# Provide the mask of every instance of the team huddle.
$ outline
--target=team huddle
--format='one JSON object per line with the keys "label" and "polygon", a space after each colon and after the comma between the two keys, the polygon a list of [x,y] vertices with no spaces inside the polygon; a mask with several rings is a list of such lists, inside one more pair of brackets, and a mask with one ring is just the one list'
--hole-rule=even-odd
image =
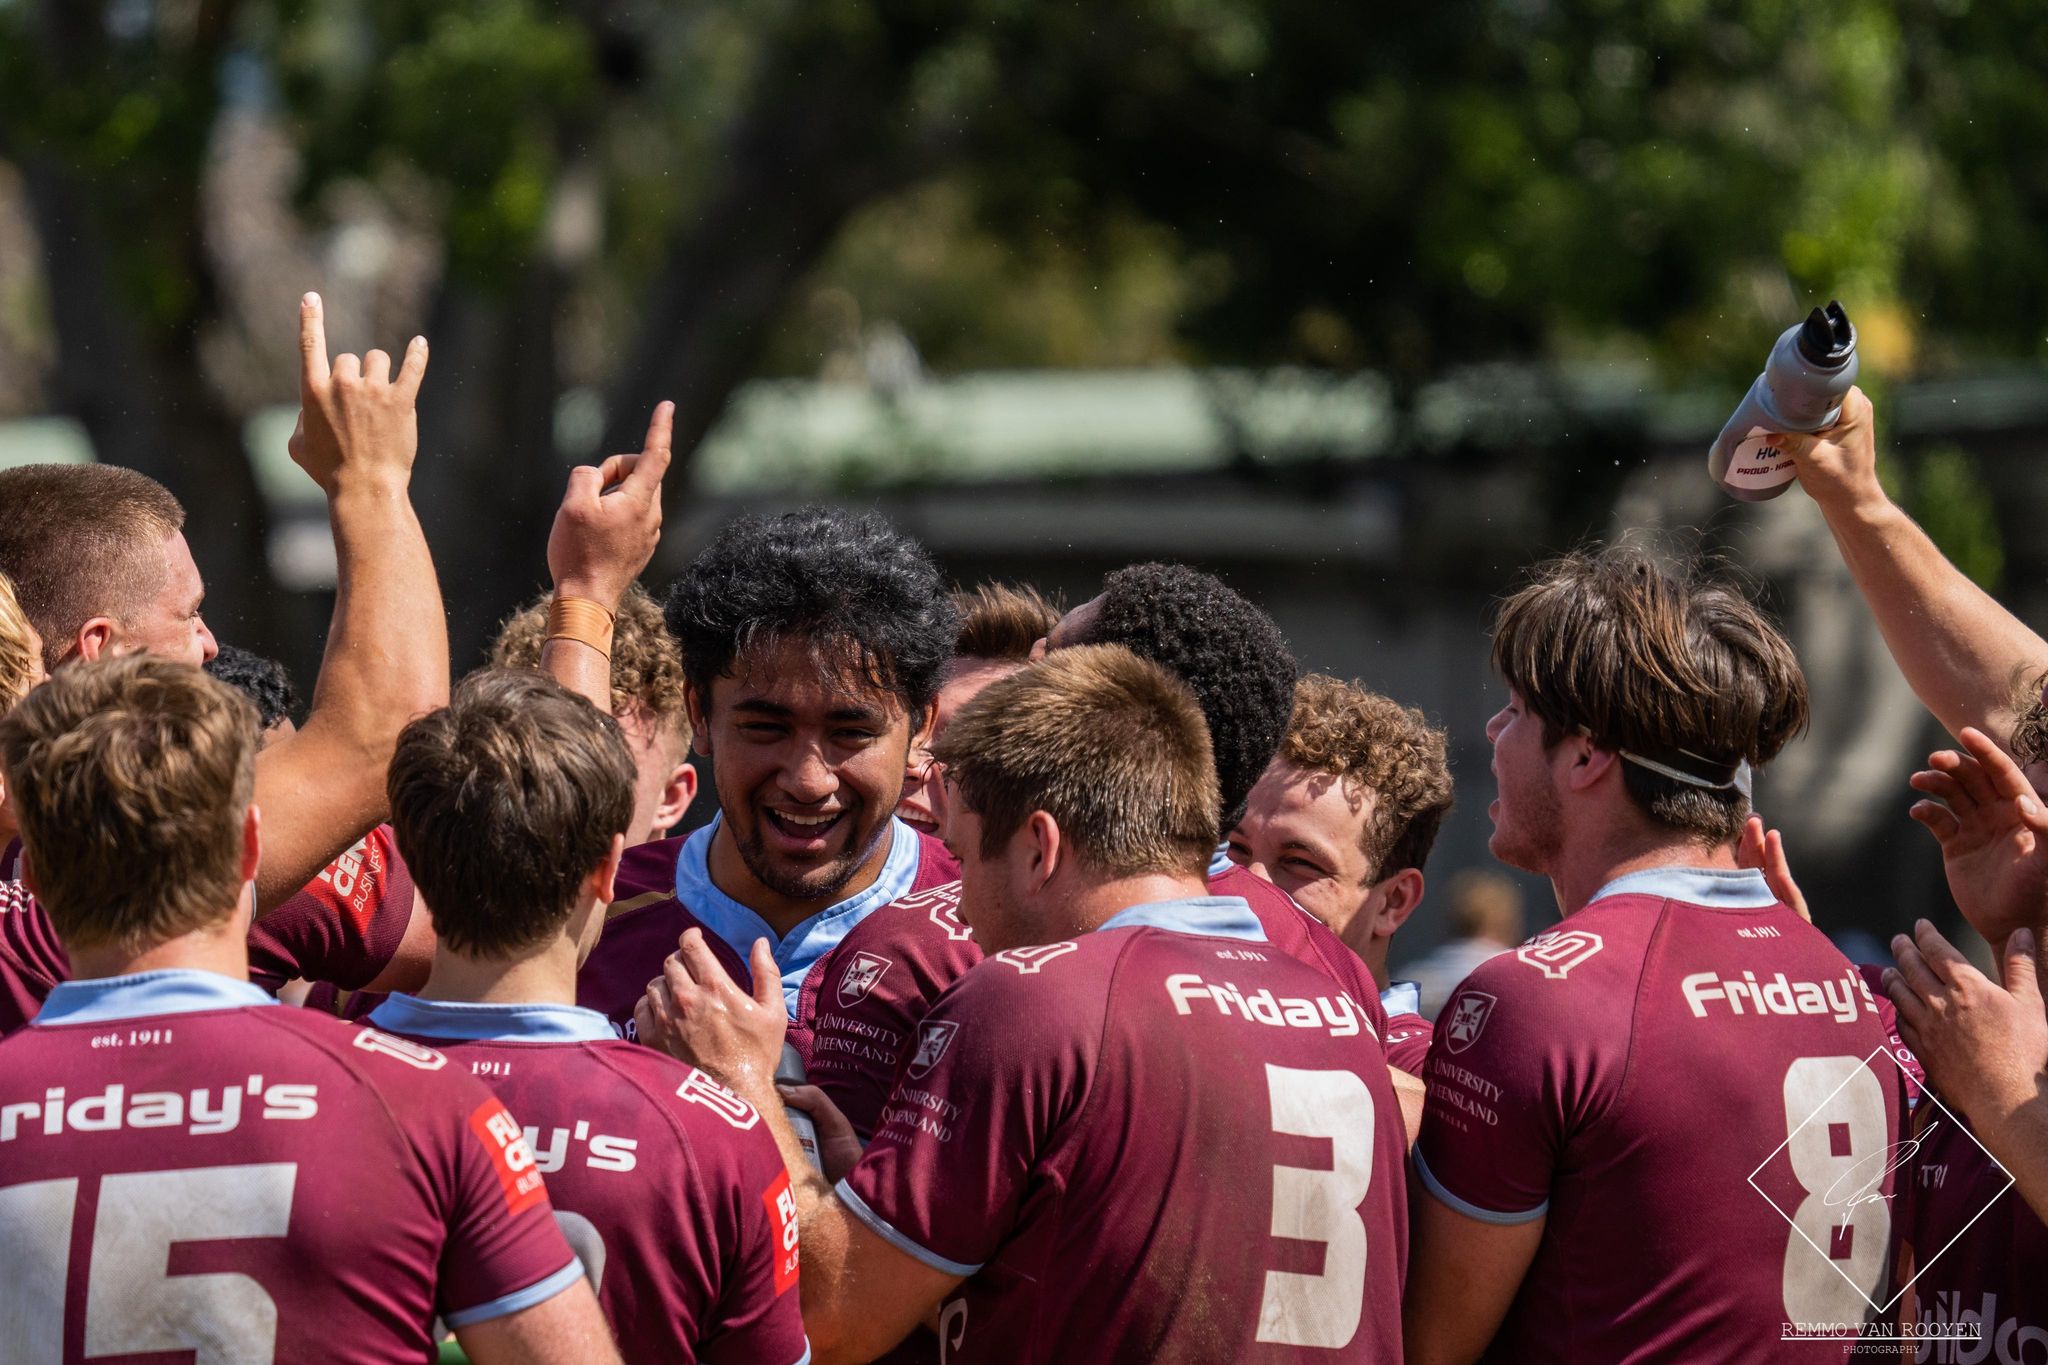
{"label": "team huddle", "polygon": [[[431,1361],[451,1335],[471,1362],[1809,1360],[1875,1353],[1943,1362],[2048,1360],[2048,1029],[2033,960],[2048,901],[2048,820],[2029,780],[2048,753],[2048,646],[1962,579],[1876,489],[1867,402],[1795,453],[1911,682],[1962,743],[1912,777],[1961,912],[1997,947],[2003,981],[1984,978],[1907,905],[1893,969],[1853,966],[1814,924],[1776,836],[1751,809],[1752,777],[1807,725],[1808,685],[1788,642],[1744,590],[1624,544],[1536,567],[1494,618],[1493,856],[1552,882],[1561,922],[1474,967],[1431,1022],[1388,968],[1392,937],[1427,907],[1425,864],[1454,794],[1445,736],[1416,708],[1300,666],[1271,617],[1207,572],[1133,564],[1070,610],[1019,584],[951,590],[927,551],[881,518],[825,509],[732,520],[657,600],[637,583],[658,545],[670,411],[656,411],[642,452],[573,471],[546,550],[552,592],[505,622],[488,665],[452,684],[439,584],[408,495],[427,346],[328,359],[319,298],[305,297],[298,462],[326,493],[341,585],[306,714],[279,666],[214,641],[177,501],[138,473],[90,464],[0,471],[0,1241],[0,1356],[11,1362]],[[694,801],[717,815],[670,838]]]}

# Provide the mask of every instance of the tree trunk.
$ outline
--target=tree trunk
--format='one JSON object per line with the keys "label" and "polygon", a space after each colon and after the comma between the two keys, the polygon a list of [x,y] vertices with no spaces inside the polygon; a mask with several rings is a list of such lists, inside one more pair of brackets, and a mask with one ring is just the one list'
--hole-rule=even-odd
{"label": "tree trunk", "polygon": [[504,297],[487,295],[458,280],[447,281],[436,301],[427,332],[433,348],[420,403],[421,449],[413,480],[414,500],[432,547],[449,616],[452,659],[458,676],[481,661],[500,619],[548,583],[544,543],[565,484],[566,468],[552,440],[557,384],[556,322],[563,281],[553,266],[536,263]]}

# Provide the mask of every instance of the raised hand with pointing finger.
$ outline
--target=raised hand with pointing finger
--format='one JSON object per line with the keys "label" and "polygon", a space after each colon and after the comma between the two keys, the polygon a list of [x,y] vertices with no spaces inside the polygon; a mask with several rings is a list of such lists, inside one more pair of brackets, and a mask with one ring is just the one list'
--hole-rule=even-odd
{"label": "raised hand with pointing finger", "polygon": [[409,480],[418,445],[416,399],[427,367],[428,347],[424,337],[414,336],[395,375],[389,354],[374,348],[360,357],[346,353],[329,362],[322,299],[310,292],[300,300],[301,412],[288,447],[291,458],[331,496],[341,481],[358,477],[395,479],[401,486]]}
{"label": "raised hand with pointing finger", "polygon": [[571,470],[565,495],[552,527],[547,548],[548,565],[557,593],[592,599],[614,610],[625,591],[652,558],[662,526],[662,481],[670,462],[674,403],[663,402],[654,410],[641,453],[612,456],[599,466],[580,466]]}

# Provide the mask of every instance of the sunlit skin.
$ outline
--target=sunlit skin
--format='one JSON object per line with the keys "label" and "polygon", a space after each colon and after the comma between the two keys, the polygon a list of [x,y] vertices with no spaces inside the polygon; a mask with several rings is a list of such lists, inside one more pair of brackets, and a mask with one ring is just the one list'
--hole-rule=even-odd
{"label": "sunlit skin", "polygon": [[873,884],[890,854],[890,820],[900,797],[911,734],[909,716],[899,699],[849,674],[837,679],[823,675],[811,651],[799,642],[770,642],[736,663],[734,672],[713,681],[708,699],[690,688],[689,705],[699,751],[711,759],[723,819],[708,855],[713,884],[763,917],[779,936],[826,907]]}
{"label": "sunlit skin", "polygon": [[659,724],[636,705],[614,714],[635,764],[634,809],[625,837],[628,848],[660,838],[682,817],[695,796],[698,778],[676,726]]}
{"label": "sunlit skin", "polygon": [[1561,807],[1552,754],[1545,750],[1543,720],[1528,710],[1520,696],[1511,687],[1507,704],[1489,720],[1485,731],[1493,750],[1491,767],[1499,794],[1487,811],[1494,826],[1488,849],[1496,859],[1510,866],[1547,876],[1552,874],[1562,844]]}
{"label": "sunlit skin", "polygon": [[199,666],[216,657],[219,647],[201,615],[205,590],[203,580],[182,532],[174,532],[164,541],[160,583],[155,592],[124,607],[120,613],[92,617],[82,627],[64,656],[93,660],[103,657],[139,653]]}
{"label": "sunlit skin", "polygon": [[1034,646],[1031,657],[1035,659],[1043,658],[1047,652],[1084,642],[1100,616],[1102,600],[1099,595],[1069,610],[1055,625],[1049,633]]}
{"label": "sunlit skin", "polygon": [[1383,878],[1363,847],[1377,802],[1377,793],[1327,773],[1307,771],[1275,758],[1249,796],[1246,815],[1228,837],[1229,855],[1235,862],[1276,885],[1327,926],[1365,963],[1382,991],[1389,985],[1387,960],[1391,936],[1412,914],[1421,899],[1423,879],[1419,869],[1403,869]]}
{"label": "sunlit skin", "polygon": [[913,741],[907,762],[904,786],[896,814],[907,823],[935,837],[940,833],[934,804],[935,791],[930,746],[938,741],[951,717],[969,700],[992,683],[1024,667],[1024,661],[957,658],[948,667],[945,680],[935,700],[925,728]]}

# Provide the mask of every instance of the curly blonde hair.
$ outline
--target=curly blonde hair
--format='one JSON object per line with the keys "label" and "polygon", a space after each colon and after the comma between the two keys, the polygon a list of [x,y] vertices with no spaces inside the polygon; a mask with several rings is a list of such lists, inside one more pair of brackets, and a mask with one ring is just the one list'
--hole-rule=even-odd
{"label": "curly blonde hair", "polygon": [[26,694],[38,677],[38,649],[31,625],[19,602],[12,583],[4,573],[0,573],[0,716]]}
{"label": "curly blonde hair", "polygon": [[1373,792],[1375,800],[1360,842],[1379,878],[1410,867],[1422,868],[1453,801],[1445,732],[1429,725],[1423,712],[1329,675],[1308,674],[1297,683],[1292,719],[1278,757],[1301,770],[1335,775],[1351,788]]}
{"label": "curly blonde hair", "polygon": [[[678,644],[665,626],[662,609],[642,587],[634,583],[620,602],[614,626],[611,662],[612,711],[616,717],[635,710],[645,714],[660,729],[675,734],[685,749],[693,739],[685,701],[683,658]],[[504,668],[538,670],[547,632],[549,596],[545,593],[503,623],[491,651],[491,664]]]}

